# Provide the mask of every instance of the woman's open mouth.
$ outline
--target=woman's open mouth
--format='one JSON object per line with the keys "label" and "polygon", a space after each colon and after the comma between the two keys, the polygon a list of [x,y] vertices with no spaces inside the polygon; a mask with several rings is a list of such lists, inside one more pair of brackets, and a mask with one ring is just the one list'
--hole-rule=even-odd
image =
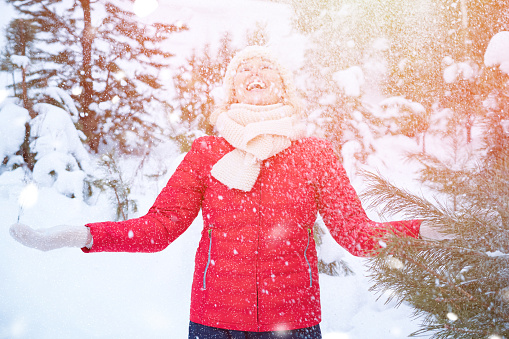
{"label": "woman's open mouth", "polygon": [[262,81],[258,79],[255,79],[255,80],[247,84],[246,89],[249,91],[256,89],[264,89],[267,87],[265,83],[265,82]]}

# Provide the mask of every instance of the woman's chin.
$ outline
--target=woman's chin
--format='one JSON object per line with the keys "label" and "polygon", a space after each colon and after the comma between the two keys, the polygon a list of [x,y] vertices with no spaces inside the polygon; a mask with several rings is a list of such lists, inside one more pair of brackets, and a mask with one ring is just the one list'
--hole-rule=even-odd
{"label": "woman's chin", "polygon": [[280,102],[279,98],[269,98],[262,96],[253,96],[249,98],[245,98],[241,103],[255,105],[269,105],[276,104]]}

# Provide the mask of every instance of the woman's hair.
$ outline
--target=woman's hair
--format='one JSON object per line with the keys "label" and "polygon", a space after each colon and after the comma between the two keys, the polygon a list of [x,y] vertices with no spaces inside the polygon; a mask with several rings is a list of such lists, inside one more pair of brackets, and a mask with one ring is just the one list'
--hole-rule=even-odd
{"label": "woman's hair", "polygon": [[230,105],[237,102],[236,100],[234,86],[234,78],[240,64],[246,60],[257,57],[261,58],[269,62],[277,69],[283,84],[285,94],[283,98],[283,103],[294,107],[295,113],[300,116],[302,109],[302,103],[293,82],[292,76],[286,67],[282,66],[270,50],[269,48],[262,46],[249,46],[238,52],[234,57],[233,57],[228,66],[223,81],[224,99],[222,104],[218,105],[209,118],[211,124],[215,125],[218,116],[223,112],[229,109]]}

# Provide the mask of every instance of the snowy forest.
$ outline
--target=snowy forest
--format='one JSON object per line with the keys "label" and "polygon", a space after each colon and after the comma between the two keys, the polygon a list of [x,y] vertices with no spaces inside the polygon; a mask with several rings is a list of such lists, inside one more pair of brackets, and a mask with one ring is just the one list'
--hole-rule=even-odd
{"label": "snowy forest", "polygon": [[9,236],[9,226],[17,221],[37,228],[133,218],[145,214],[196,138],[217,133],[207,120],[222,98],[222,78],[234,53],[249,45],[268,45],[291,71],[305,106],[307,134],[331,140],[370,218],[378,221],[421,219],[433,224],[446,238],[440,241],[391,237],[381,239],[378,255],[369,259],[353,257],[336,244],[319,218],[314,227],[318,249],[323,319],[321,326],[324,339],[387,339],[404,337],[494,339],[509,338],[509,2],[502,0],[216,0],[3,0],[0,4],[0,208],[0,338],[187,338],[194,256],[203,224],[199,216],[190,228],[164,251],[152,254],[108,253],[84,255],[78,248],[41,252],[21,246]]}

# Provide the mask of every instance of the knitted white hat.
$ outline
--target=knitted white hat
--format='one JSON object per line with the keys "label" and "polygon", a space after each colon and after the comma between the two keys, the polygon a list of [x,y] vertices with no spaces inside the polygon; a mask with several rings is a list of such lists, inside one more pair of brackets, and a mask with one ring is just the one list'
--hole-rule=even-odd
{"label": "knitted white hat", "polygon": [[[227,106],[237,102],[235,97],[234,82],[234,78],[240,64],[244,61],[255,57],[259,57],[270,62],[278,71],[282,80],[285,92],[284,103],[294,106],[295,114],[300,116],[301,112],[301,101],[297,93],[296,87],[293,82],[291,74],[286,67],[282,66],[271,50],[267,47],[254,45],[256,46],[249,46],[240,51],[233,57],[228,66],[223,80],[224,100],[224,104]],[[210,117],[210,121],[213,126],[217,123],[217,118],[225,109],[220,107],[213,112]]]}

